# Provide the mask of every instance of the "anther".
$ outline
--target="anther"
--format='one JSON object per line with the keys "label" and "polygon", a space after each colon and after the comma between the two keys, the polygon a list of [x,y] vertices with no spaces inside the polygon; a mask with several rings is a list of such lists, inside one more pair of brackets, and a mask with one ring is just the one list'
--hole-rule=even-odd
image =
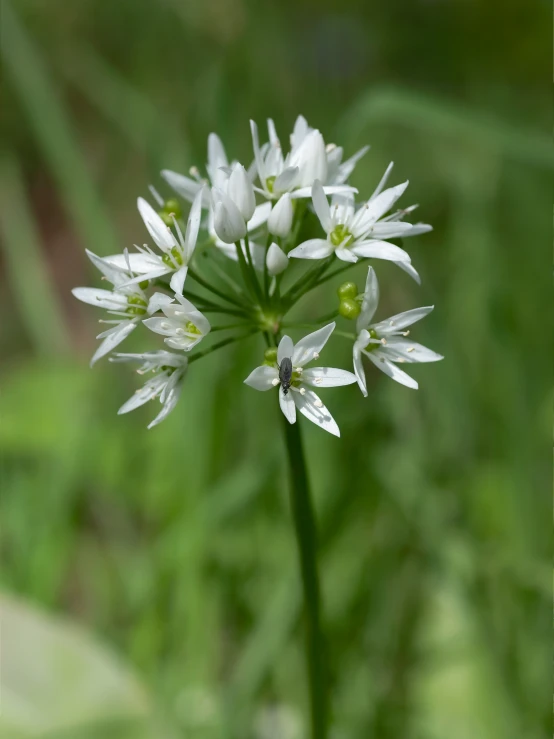
{"label": "anther", "polygon": [[314,405],[319,408],[320,408],[324,405],[323,404],[321,400],[318,399],[314,401]]}
{"label": "anther", "polygon": [[381,338],[380,341],[382,345],[386,345],[387,343],[387,342],[385,338]]}
{"label": "anther", "polygon": [[165,330],[167,330],[171,329],[171,325],[167,322],[162,322],[161,324],[161,328]]}
{"label": "anther", "polygon": [[314,352],[313,355],[313,359],[317,359],[319,358],[319,354],[318,352]]}
{"label": "anther", "polygon": [[410,347],[405,351],[409,352],[413,352],[414,351],[414,347]]}
{"label": "anther", "polygon": [[410,334],[410,330],[408,330],[402,333],[402,335],[406,337],[407,336]]}
{"label": "anther", "polygon": [[280,384],[280,380],[278,378],[274,378],[272,381],[272,385],[275,386],[279,385]]}
{"label": "anther", "polygon": [[306,393],[306,389],[302,387],[302,388],[299,389],[299,392],[303,397]]}
{"label": "anther", "polygon": [[320,384],[322,383],[322,378],[319,377],[315,379],[315,383],[319,385]]}

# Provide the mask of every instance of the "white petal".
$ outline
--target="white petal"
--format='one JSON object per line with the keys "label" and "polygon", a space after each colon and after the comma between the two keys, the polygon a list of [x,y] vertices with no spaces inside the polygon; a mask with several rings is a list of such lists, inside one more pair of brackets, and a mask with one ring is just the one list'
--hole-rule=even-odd
{"label": "white petal", "polygon": [[425,307],[417,308],[397,314],[372,326],[378,333],[385,333],[389,331],[396,331],[411,325],[427,316],[434,308],[434,306],[427,306]]}
{"label": "white petal", "polygon": [[179,399],[181,391],[181,384],[172,389],[169,393],[160,412],[155,418],[147,427],[149,430],[164,420],[175,407]]}
{"label": "white petal", "polygon": [[335,250],[335,255],[342,261],[349,263],[355,263],[358,261],[358,257],[348,248],[344,247],[340,247]]}
{"label": "white petal", "polygon": [[221,169],[229,166],[228,159],[223,145],[218,135],[214,133],[210,133],[208,137],[208,155],[207,170],[213,185],[220,186],[223,179]]}
{"label": "white petal", "polygon": [[418,382],[397,367],[397,366],[375,351],[366,354],[375,366],[394,380],[404,385],[413,389],[418,389]]}
{"label": "white petal", "polygon": [[262,391],[266,391],[275,387],[274,381],[279,379],[278,371],[275,367],[271,367],[267,365],[263,365],[253,370],[250,374],[244,381],[244,383],[257,390]]}
{"label": "white petal", "polygon": [[173,336],[175,332],[180,326],[178,322],[167,318],[168,317],[153,316],[142,321],[145,326],[154,332],[166,336]]}
{"label": "white petal", "polygon": [[371,221],[375,221],[388,212],[405,191],[408,186],[409,182],[407,181],[399,185],[389,188],[375,197],[372,197],[368,202],[368,206],[365,213],[366,218]]}
{"label": "white petal", "polygon": [[441,361],[444,357],[422,345],[404,338],[396,337],[388,337],[387,342],[386,349],[392,361],[395,361],[397,357],[402,358],[404,361],[412,363],[423,363]]}
{"label": "white petal", "polygon": [[359,160],[366,154],[370,147],[366,145],[363,147],[351,157],[339,166],[336,181],[338,184],[345,182],[350,176]]}
{"label": "white petal", "polygon": [[163,293],[156,292],[150,297],[147,310],[148,314],[151,315],[169,304],[173,302],[173,298]]}
{"label": "white petal", "polygon": [[404,235],[412,229],[412,225],[408,223],[400,221],[382,221],[376,223],[372,226],[370,231],[366,234],[365,238],[379,239],[382,240],[404,237]]}
{"label": "white petal", "polygon": [[399,247],[384,241],[370,240],[355,244],[351,247],[351,251],[358,256],[370,258],[378,258],[393,261],[405,261],[410,262],[410,258],[408,254]]}
{"label": "white petal", "polygon": [[294,401],[299,411],[307,418],[314,423],[335,436],[340,437],[340,431],[335,421],[326,407],[315,393],[308,389],[304,388],[306,391],[304,395],[297,391],[293,392]]}
{"label": "white petal", "polygon": [[316,180],[312,187],[312,200],[315,212],[319,219],[322,227],[327,234],[331,231],[331,218],[329,204],[320,181]]}
{"label": "white petal", "polygon": [[[176,172],[169,170],[162,170],[161,175],[170,186],[174,190],[186,200],[192,202],[201,188],[202,188],[202,184],[190,178]],[[208,202],[206,199],[203,207],[207,207]]]}
{"label": "white petal", "polygon": [[323,367],[305,369],[302,374],[302,382],[315,387],[330,387],[350,385],[356,382],[356,376],[348,371],[336,368]]}
{"label": "white petal", "polygon": [[[343,193],[347,192],[358,193],[358,189],[348,185],[323,185],[323,190],[326,195],[332,195],[338,193]],[[290,194],[293,199],[311,197],[312,193],[312,186],[301,187],[295,190]]]}
{"label": "white petal", "polygon": [[235,163],[232,168],[228,181],[227,190],[227,194],[235,204],[240,212],[245,222],[249,221],[252,217],[255,211],[256,205],[255,196],[252,183],[245,169],[242,165]]}
{"label": "white petal", "polygon": [[294,346],[294,350],[292,354],[292,362],[295,367],[299,366],[302,367],[311,360],[317,358],[331,335],[336,325],[334,321],[326,326],[316,331],[305,336]]}
{"label": "white petal", "polygon": [[390,162],[384,174],[370,198],[370,201],[376,198],[382,191],[389,177],[395,163]]}
{"label": "white petal", "polygon": [[260,148],[257,124],[252,120],[250,120],[250,124],[252,137],[253,147],[257,171],[260,182],[265,191],[266,186],[265,179],[265,170],[263,164],[263,160]]}
{"label": "white petal", "polygon": [[284,169],[275,180],[273,186],[273,191],[276,193],[284,193],[291,189],[296,183],[299,173],[299,167],[289,167]]}
{"label": "white petal", "polygon": [[81,301],[94,306],[111,310],[126,309],[128,304],[126,297],[108,290],[84,287],[81,287],[72,289],[72,294]]}
{"label": "white petal", "polygon": [[287,256],[291,257],[309,259],[321,259],[331,255],[335,249],[329,241],[322,239],[311,239],[304,242],[289,252]]}
{"label": "white petal", "polygon": [[109,353],[117,346],[135,329],[139,322],[130,320],[131,321],[122,321],[104,340],[100,345],[93,356],[90,363],[91,366],[102,357]]}
{"label": "white petal", "polygon": [[284,393],[283,388],[279,385],[279,401],[280,407],[287,420],[292,424],[296,422],[296,409],[295,402],[293,398],[293,394],[291,390],[286,394]]}
{"label": "white petal", "polygon": [[360,315],[358,316],[356,326],[358,332],[367,327],[371,321],[378,305],[379,299],[379,287],[377,277],[373,268],[369,266]]}
{"label": "white petal", "polygon": [[361,352],[359,347],[355,343],[353,351],[353,365],[355,374],[361,391],[366,398],[368,394],[364,368],[363,367],[363,362]]}
{"label": "white petal", "polygon": [[150,401],[154,396],[152,391],[148,386],[144,386],[139,389],[121,406],[117,412],[120,415],[130,412]]}
{"label": "white petal", "polygon": [[182,294],[185,280],[188,272],[188,267],[189,266],[185,265],[172,275],[170,282],[170,287],[174,292],[178,294]]}
{"label": "white petal", "polygon": [[123,263],[121,266],[117,266],[106,258],[101,258],[87,249],[85,249],[87,256],[97,269],[114,285],[120,285],[128,279],[128,265],[126,264],[125,255],[121,255],[123,258]]}
{"label": "white petal", "polygon": [[393,263],[399,267],[415,280],[417,284],[421,284],[421,279],[418,273],[411,263],[403,261],[394,261]]}
{"label": "white petal", "polygon": [[294,345],[292,339],[286,335],[282,337],[282,338],[278,346],[277,354],[277,358],[278,364],[281,364],[284,358],[292,358],[294,349]]}
{"label": "white petal", "polygon": [[191,207],[187,224],[185,238],[184,254],[185,262],[188,264],[195,249],[201,220],[201,216],[202,200],[205,192],[202,188],[198,193],[195,198]]}
{"label": "white petal", "polygon": [[[171,271],[164,263],[161,258],[153,254],[133,253],[128,254],[131,271],[136,274],[140,274],[165,269]],[[122,270],[127,270],[127,264],[124,254],[116,254],[104,258],[105,261]]]}
{"label": "white petal", "polygon": [[252,217],[248,222],[247,225],[248,232],[251,233],[262,225],[266,222],[272,209],[272,205],[271,202],[266,202],[257,206]]}
{"label": "white petal", "polygon": [[221,193],[222,197],[220,201],[215,203],[214,212],[214,228],[219,238],[226,243],[234,243],[245,237],[246,233],[246,225],[243,217],[236,205],[223,193]]}
{"label": "white petal", "polygon": [[147,201],[140,197],[137,200],[138,209],[146,227],[157,246],[164,252],[170,252],[173,247],[176,246],[176,241],[171,231],[158,214],[150,205]]}
{"label": "white petal", "polygon": [[422,223],[412,224],[410,230],[405,231],[402,235],[403,238],[419,235],[430,232],[434,229],[431,225]]}

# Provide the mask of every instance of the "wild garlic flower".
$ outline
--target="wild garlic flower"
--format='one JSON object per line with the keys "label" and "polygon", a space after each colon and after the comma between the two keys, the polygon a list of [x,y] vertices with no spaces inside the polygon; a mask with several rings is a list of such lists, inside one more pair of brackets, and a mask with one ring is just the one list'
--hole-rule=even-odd
{"label": "wild garlic flower", "polygon": [[75,297],[81,301],[107,310],[115,318],[99,321],[105,324],[111,324],[110,328],[101,333],[96,337],[103,340],[91,359],[90,366],[117,347],[137,326],[146,315],[150,315],[160,309],[159,298],[149,300],[142,288],[148,286],[143,283],[139,284],[129,284],[129,280],[133,277],[129,263],[129,254],[125,250],[123,262],[127,262],[127,269],[118,267],[91,252],[86,250],[87,256],[102,274],[104,279],[112,283],[113,290],[83,287],[74,288],[72,292]]}
{"label": "wild garlic flower", "polygon": [[143,321],[144,325],[154,332],[165,336],[164,342],[172,348],[188,352],[209,333],[211,327],[207,318],[189,301],[180,294],[175,294],[176,302],[170,300],[160,305],[165,317],[154,316]]}
{"label": "wild garlic flower", "polygon": [[304,118],[298,118],[291,139],[291,151],[284,157],[274,123],[270,118],[267,123],[268,127],[269,142],[260,147],[258,129],[254,121],[250,121],[257,175],[261,186],[256,190],[269,200],[278,200],[288,192],[292,199],[310,197],[312,186],[315,180],[321,181],[327,194],[339,192],[355,191],[352,187],[346,186],[337,173],[337,167],[332,167],[333,184],[327,184],[329,172],[328,155],[322,134],[316,129],[309,128]]}
{"label": "wild garlic flower", "polygon": [[406,189],[408,182],[386,190],[356,210],[353,194],[348,193],[335,195],[330,207],[321,183],[317,180],[312,187],[312,202],[322,227],[327,235],[327,239],[315,238],[304,242],[289,252],[289,257],[308,259],[320,259],[328,257],[335,253],[338,258],[346,262],[357,262],[360,257],[378,258],[396,262],[411,262],[410,257],[403,249],[390,243],[384,239],[401,236],[412,228],[412,225],[399,221],[384,221],[380,220],[385,213],[389,211]]}
{"label": "wild garlic flower", "polygon": [[410,332],[407,327],[420,320],[431,312],[435,306],[422,307],[400,313],[378,323],[371,323],[379,302],[379,288],[375,271],[369,267],[360,315],[357,319],[356,327],[358,335],[353,348],[353,361],[355,374],[362,393],[367,396],[367,388],[362,356],[367,357],[375,366],[394,380],[410,388],[417,389],[419,384],[405,372],[395,365],[405,363],[434,362],[443,359],[441,355],[423,346],[408,339]]}
{"label": "wild garlic flower", "polygon": [[161,350],[152,352],[134,354],[130,353],[116,353],[110,361],[118,362],[139,361],[143,363],[136,373],[143,374],[150,372],[154,373],[153,377],[149,378],[143,386],[135,392],[133,396],[120,407],[117,414],[125,414],[158,397],[163,406],[161,411],[148,426],[148,430],[163,421],[175,407],[178,401],[181,391],[189,360],[184,356]]}
{"label": "wild garlic flower", "polygon": [[[305,369],[305,365],[318,358],[320,353],[336,326],[334,322],[308,335],[295,344],[289,336],[283,336],[277,348],[276,362],[267,363],[253,370],[244,383],[257,390],[265,391],[278,387],[280,408],[290,424],[296,423],[296,412],[297,408],[309,420],[335,436],[340,436],[340,431],[335,421],[326,407],[311,387],[321,388],[348,385],[356,382],[356,376],[350,372],[336,368],[320,367]],[[289,365],[290,373],[287,377],[285,367]]]}

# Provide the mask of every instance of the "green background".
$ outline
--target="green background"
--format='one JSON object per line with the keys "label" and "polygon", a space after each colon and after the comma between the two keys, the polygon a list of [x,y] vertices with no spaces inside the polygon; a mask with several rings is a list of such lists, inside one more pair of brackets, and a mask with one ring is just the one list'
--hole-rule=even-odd
{"label": "green background", "polygon": [[[297,1],[9,0],[2,7],[3,108],[0,165],[2,360],[0,401],[2,586],[22,600],[6,600],[3,639],[15,652],[2,672],[2,736],[299,739],[306,736],[299,586],[287,497],[285,459],[277,404],[241,383],[259,361],[263,343],[259,337],[211,356],[191,368],[178,409],[158,429],[146,431],[154,406],[120,418],[115,412],[137,385],[127,367],[101,362],[90,371],[98,314],[71,298],[70,287],[98,283],[83,248],[105,255],[145,239],[135,202],[163,166],[182,172],[205,162],[207,134],[218,131],[229,153],[248,164],[252,158],[248,119],[273,117],[284,141],[299,112],[349,155],[366,142],[373,146],[354,173],[353,184],[369,196],[389,161],[395,160],[393,184],[411,178],[408,201],[421,203],[417,216],[436,229],[406,244],[424,282],[420,288],[396,268],[377,264],[382,296],[379,317],[433,302],[437,309],[416,328],[418,340],[446,356],[442,363],[413,367],[421,388],[416,393],[375,372],[368,373],[369,397],[364,400],[354,385],[324,395],[342,430],[340,441],[302,422],[320,525],[324,607],[332,676],[333,739],[536,739],[549,735],[548,570],[547,433],[551,395],[545,336],[551,271],[538,246],[550,228],[552,152],[547,125],[549,106],[541,91],[551,30],[547,3],[491,0]],[[349,346],[337,338],[326,349],[329,364],[350,367]],[[312,314],[333,306],[331,282],[305,305]],[[160,347],[139,332],[124,345],[127,352]],[[106,674],[89,667],[98,648],[106,660]],[[49,612],[79,623],[77,630],[40,614]],[[362,287],[365,267],[351,273]]]}

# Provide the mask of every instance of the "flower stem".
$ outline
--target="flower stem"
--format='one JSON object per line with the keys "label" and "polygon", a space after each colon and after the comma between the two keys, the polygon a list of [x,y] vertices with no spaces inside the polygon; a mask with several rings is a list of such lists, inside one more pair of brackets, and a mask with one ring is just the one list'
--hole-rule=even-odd
{"label": "flower stem", "polygon": [[312,739],[325,739],[327,735],[328,712],[327,701],[327,690],[323,638],[320,622],[320,598],[316,556],[317,539],[315,518],[310,495],[306,466],[300,431],[298,423],[291,424],[283,417],[290,475],[290,493],[291,505],[299,554],[304,598],[304,613],[306,640],[306,656],[310,695],[311,733]]}
{"label": "flower stem", "polygon": [[195,271],[189,267],[188,273],[190,277],[209,291],[213,293],[222,299],[240,308],[244,307],[242,303],[236,299],[228,295],[216,288],[216,287],[205,280]]}

